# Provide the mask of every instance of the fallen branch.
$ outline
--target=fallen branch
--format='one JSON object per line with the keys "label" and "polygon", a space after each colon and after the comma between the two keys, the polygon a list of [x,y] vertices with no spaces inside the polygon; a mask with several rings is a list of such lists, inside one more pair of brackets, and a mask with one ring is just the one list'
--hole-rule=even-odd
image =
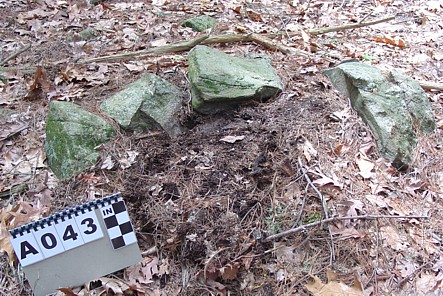
{"label": "fallen branch", "polygon": [[[136,57],[141,57],[158,54],[172,53],[190,50],[195,46],[199,44],[215,44],[241,42],[253,42],[273,48],[288,54],[297,54],[307,56],[313,56],[310,53],[282,45],[278,45],[269,39],[284,35],[282,33],[276,34],[258,34],[252,33],[250,34],[227,34],[211,36],[205,35],[186,41],[179,42],[134,52],[112,55],[106,56],[80,61],[79,64],[85,64],[89,63],[125,59]],[[363,27],[372,25],[392,20],[395,17],[387,17],[381,19],[353,24],[347,24],[339,26],[307,30],[306,32],[313,35],[319,35],[332,32]],[[297,32],[293,32],[289,35],[297,35],[301,34],[301,30]]]}
{"label": "fallen branch", "polygon": [[9,56],[4,59],[5,60],[0,61],[0,66],[2,66],[8,61],[18,56],[18,55],[31,48],[31,45],[28,45],[20,49],[16,52]]}
{"label": "fallen branch", "polygon": [[299,226],[277,234],[266,237],[263,241],[267,242],[283,237],[311,228],[319,225],[332,222],[346,220],[354,220],[352,219],[360,220],[364,220],[387,219],[429,219],[429,216],[404,216],[382,215],[363,215],[361,216],[334,217]]}
{"label": "fallen branch", "polygon": [[184,51],[188,50],[201,43],[208,38],[208,35],[203,35],[187,41],[184,41],[162,46],[160,46],[144,50],[133,52],[99,57],[87,60],[81,61],[80,60],[79,64],[85,64],[94,62],[98,62],[116,60],[131,58],[136,57],[141,57],[153,54],[160,54],[177,52]]}
{"label": "fallen branch", "polygon": [[307,32],[312,35],[319,35],[327,33],[340,31],[345,30],[358,28],[377,24],[389,21],[395,19],[395,16],[392,16],[384,18],[366,22],[362,22],[351,24],[346,24],[334,27],[329,27],[316,29],[308,30]]}

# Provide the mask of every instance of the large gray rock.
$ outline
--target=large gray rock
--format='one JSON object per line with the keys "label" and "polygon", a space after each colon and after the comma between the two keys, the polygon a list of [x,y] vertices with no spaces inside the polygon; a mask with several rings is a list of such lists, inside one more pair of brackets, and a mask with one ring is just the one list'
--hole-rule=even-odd
{"label": "large gray rock", "polygon": [[191,50],[189,54],[189,71],[190,86],[192,94],[192,105],[195,110],[204,114],[212,114],[232,107],[248,101],[254,100],[263,101],[281,92],[282,88],[282,84],[280,79],[276,74],[270,63],[269,59],[264,57],[256,58],[244,58],[234,57],[206,46],[198,45]]}
{"label": "large gray rock", "polygon": [[352,106],[363,120],[370,128],[374,134],[377,145],[382,155],[392,162],[397,169],[406,169],[412,161],[417,139],[417,133],[424,134],[432,133],[436,127],[432,111],[427,95],[419,85],[412,79],[393,70],[385,73],[378,69],[369,65],[356,62],[341,64],[334,68],[324,71],[339,91],[350,98]]}
{"label": "large gray rock", "polygon": [[50,104],[47,118],[45,147],[48,164],[57,177],[61,179],[66,179],[92,166],[96,163],[99,154],[96,147],[110,139],[115,132],[112,126],[103,119],[91,113],[72,103],[55,101]]}
{"label": "large gray rock", "polygon": [[182,26],[192,28],[194,31],[201,32],[207,29],[212,28],[216,25],[216,19],[206,15],[201,15],[203,16],[199,16],[185,20],[182,24]]}
{"label": "large gray rock", "polygon": [[178,136],[183,130],[176,115],[180,109],[183,95],[178,88],[160,77],[148,73],[129,85],[124,89],[102,103],[101,106],[102,111],[118,122],[121,127],[126,130],[131,130],[164,129],[169,136],[174,137]]}

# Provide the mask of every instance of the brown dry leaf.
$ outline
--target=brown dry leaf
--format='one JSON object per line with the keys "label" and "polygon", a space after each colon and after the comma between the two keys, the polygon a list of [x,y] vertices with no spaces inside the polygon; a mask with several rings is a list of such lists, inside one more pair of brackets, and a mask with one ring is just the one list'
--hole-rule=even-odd
{"label": "brown dry leaf", "polygon": [[408,242],[402,237],[398,234],[398,231],[394,228],[390,226],[384,226],[380,228],[380,234],[383,240],[384,246],[388,246],[397,251],[403,251],[407,250],[410,246]]}
{"label": "brown dry leaf", "polygon": [[332,150],[332,154],[331,152],[327,153],[331,156],[342,156],[346,155],[349,150],[350,150],[350,146],[349,146],[345,144],[339,144]]}
{"label": "brown dry leaf", "polygon": [[303,149],[303,153],[305,157],[308,162],[311,162],[312,158],[318,157],[317,156],[318,152],[315,149],[311,143],[307,140],[304,142]]}
{"label": "brown dry leaf", "polygon": [[11,204],[8,204],[7,206],[0,211],[0,252],[5,252],[8,256],[10,264],[12,264],[15,260],[15,258],[14,251],[9,239],[10,235],[8,229],[8,225],[9,227],[12,217],[12,215],[10,215],[10,211],[14,209],[13,208]]}
{"label": "brown dry leaf", "polygon": [[34,81],[32,85],[30,86],[28,94],[24,97],[24,99],[29,100],[40,100],[46,99],[46,94],[53,90],[55,88],[54,87],[48,79],[44,68],[38,65],[34,76]]}
{"label": "brown dry leaf", "polygon": [[216,281],[212,280],[207,280],[206,283],[209,286],[217,290],[220,296],[225,296],[226,294],[226,287],[222,284]]}
{"label": "brown dry leaf", "polygon": [[223,279],[226,280],[233,280],[237,279],[238,272],[240,267],[240,264],[237,262],[233,263],[229,263],[224,266],[225,267],[220,268],[220,272]]}
{"label": "brown dry leaf", "polygon": [[16,123],[2,123],[2,130],[0,130],[0,141],[1,141],[5,140],[22,131],[28,128],[29,124],[26,122],[17,121]]}
{"label": "brown dry leaf", "polygon": [[167,40],[166,38],[159,38],[157,39],[156,39],[152,41],[151,42],[151,46],[154,47],[162,46],[166,45],[168,41]]}
{"label": "brown dry leaf", "polygon": [[413,194],[417,193],[415,191],[426,187],[427,184],[423,181],[415,178],[410,178],[407,183],[409,184],[405,187],[405,190],[412,194]]}
{"label": "brown dry leaf", "polygon": [[368,155],[371,151],[371,150],[375,148],[376,146],[374,141],[371,140],[367,142],[361,145],[360,144],[359,152],[363,154],[364,155]]}
{"label": "brown dry leaf", "polygon": [[429,295],[436,289],[438,282],[436,277],[434,274],[426,273],[421,273],[416,279],[416,283],[417,291],[419,291],[425,295]]}
{"label": "brown dry leaf", "polygon": [[319,278],[315,276],[311,276],[311,279],[305,286],[313,295],[318,296],[335,296],[339,295],[348,296],[363,296],[364,294],[361,288],[361,284],[356,281],[353,287],[351,287],[339,281],[337,275],[332,271],[327,271],[328,283],[324,284]]}
{"label": "brown dry leaf", "polygon": [[385,182],[383,180],[379,180],[375,179],[376,180],[371,180],[373,181],[369,183],[369,187],[371,188],[371,192],[373,196],[377,196],[377,194],[384,192],[390,192],[391,190],[390,186]]}
{"label": "brown dry leaf", "polygon": [[127,292],[130,288],[127,284],[122,281],[115,278],[110,278],[102,277],[97,280],[101,281],[102,285],[102,286],[108,293],[111,292],[115,295],[116,294],[123,294],[125,290]]}
{"label": "brown dry leaf", "polygon": [[302,260],[302,256],[296,251],[295,252],[296,247],[295,245],[291,246],[286,246],[284,242],[277,242],[275,243],[274,244],[275,252],[274,252],[277,259],[277,262],[281,263],[282,265],[293,264],[300,264]]}
{"label": "brown dry leaf", "polygon": [[158,264],[158,257],[145,257],[143,261],[127,268],[126,267],[125,274],[125,278],[128,280],[130,285],[148,284],[153,282],[153,275],[157,274],[159,273]]}
{"label": "brown dry leaf", "polygon": [[26,202],[21,201],[16,207],[14,207],[9,213],[14,217],[11,221],[9,226],[12,228],[35,221],[36,221],[42,217],[42,214],[48,210],[47,208],[39,207]]}
{"label": "brown dry leaf", "polygon": [[63,295],[70,296],[77,296],[77,294],[73,292],[74,291],[70,288],[58,288],[60,289],[56,289],[59,291],[63,293],[65,294]]}
{"label": "brown dry leaf", "polygon": [[120,160],[119,158],[119,163],[122,169],[125,169],[131,167],[131,165],[135,163],[136,159],[136,158],[139,154],[139,152],[135,151],[127,150],[129,151],[126,151],[127,156],[123,156]]}
{"label": "brown dry leaf", "polygon": [[382,36],[384,37],[374,37],[373,39],[377,42],[384,43],[395,46],[400,47],[405,47],[406,45],[404,41],[402,39],[398,38],[391,38],[387,36]]}
{"label": "brown dry leaf", "polygon": [[343,211],[339,211],[341,212],[345,215],[343,216],[348,216],[352,217],[357,216],[360,214],[357,212],[363,212],[363,209],[364,205],[360,200],[354,199],[349,200],[337,203],[337,206],[342,206],[344,210]]}
{"label": "brown dry leaf", "polygon": [[321,173],[314,172],[312,171],[308,171],[316,175],[322,177],[311,182],[321,187],[322,186],[328,185],[332,185],[340,189],[343,189],[343,184],[339,182],[336,176],[334,174],[332,178],[331,178]]}
{"label": "brown dry leaf", "polygon": [[388,206],[389,206],[388,210],[391,215],[398,215],[402,216],[409,215],[411,214],[411,210],[407,208],[407,205],[399,198],[386,198],[385,200]]}
{"label": "brown dry leaf", "polygon": [[374,174],[373,170],[375,166],[374,163],[370,161],[363,155],[359,153],[359,154],[356,155],[356,160],[355,160],[359,168],[359,175],[363,177],[365,179],[369,179],[375,177],[375,172]]}
{"label": "brown dry leaf", "polygon": [[249,19],[250,19],[255,22],[263,22],[263,18],[262,18],[261,14],[258,13],[250,9],[247,9],[246,12],[247,15]]}
{"label": "brown dry leaf", "polygon": [[139,72],[144,70],[144,65],[140,64],[134,64],[124,63],[124,65],[129,71],[134,72]]}
{"label": "brown dry leaf", "polygon": [[374,195],[365,195],[366,199],[370,201],[372,204],[381,208],[388,208],[388,204],[385,202],[383,197],[382,196]]}

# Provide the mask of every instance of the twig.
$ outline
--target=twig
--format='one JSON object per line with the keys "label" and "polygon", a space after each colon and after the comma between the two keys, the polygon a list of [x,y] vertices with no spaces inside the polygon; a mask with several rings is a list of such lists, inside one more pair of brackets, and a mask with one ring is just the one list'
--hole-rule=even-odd
{"label": "twig", "polygon": [[140,254],[143,256],[147,256],[156,254],[158,252],[158,248],[157,250],[156,246],[154,246],[145,251]]}
{"label": "twig", "polygon": [[419,85],[425,90],[438,90],[442,91],[443,89],[443,83],[432,82],[426,81],[416,80]]}
{"label": "twig", "polygon": [[31,48],[31,45],[28,45],[20,49],[16,52],[9,56],[4,59],[5,60],[0,61],[0,66],[4,65],[6,62],[18,56],[18,55]]}
{"label": "twig", "polygon": [[[324,213],[326,219],[330,218],[329,217],[327,204],[321,192],[313,184],[304,168],[300,158],[298,158],[298,162],[306,180],[311,187],[316,192],[320,199],[321,200]],[[332,264],[335,259],[335,249],[332,232],[330,225],[328,225],[328,230],[330,238],[331,244],[331,252],[330,263],[332,266]]]}
{"label": "twig", "polygon": [[308,30],[307,32],[313,35],[319,35],[327,33],[340,31],[345,30],[358,28],[377,24],[390,21],[391,20],[395,19],[395,16],[392,16],[388,17],[371,21],[351,24],[345,24],[340,26],[323,28]]}
{"label": "twig", "polygon": [[404,216],[382,215],[364,215],[360,216],[355,216],[335,217],[329,218],[299,226],[277,234],[266,237],[263,241],[268,242],[280,238],[305,230],[308,228],[310,228],[326,223],[345,220],[350,220],[354,219],[359,220],[363,220],[386,219],[429,219],[429,216]]}
{"label": "twig", "polygon": [[372,280],[374,280],[374,285],[375,293],[377,293],[378,289],[377,273],[379,264],[379,251],[380,253],[379,244],[379,239],[380,237],[378,225],[378,220],[376,220],[374,221],[375,229],[376,249],[375,260],[374,268],[370,278],[368,279],[367,283],[364,288],[366,289],[368,287]]}

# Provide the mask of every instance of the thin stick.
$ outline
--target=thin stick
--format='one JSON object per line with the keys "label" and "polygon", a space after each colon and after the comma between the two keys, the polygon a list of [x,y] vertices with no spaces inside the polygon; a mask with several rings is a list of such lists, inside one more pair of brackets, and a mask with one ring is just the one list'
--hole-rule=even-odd
{"label": "thin stick", "polygon": [[[327,204],[322,194],[316,187],[312,182],[309,177],[303,166],[300,158],[298,158],[298,162],[304,176],[306,180],[311,187],[316,192],[320,199],[321,200],[324,213],[326,219],[330,218],[329,217]],[[332,264],[335,259],[335,249],[332,232],[331,227],[332,226],[328,225],[328,230],[330,238],[331,244],[331,252],[330,263],[332,266]]]}
{"label": "thin stick", "polygon": [[442,91],[443,89],[443,83],[434,82],[430,81],[426,81],[416,80],[419,85],[425,90],[437,90]]}
{"label": "thin stick", "polygon": [[389,17],[388,17],[371,21],[351,24],[345,24],[340,26],[323,28],[308,30],[307,32],[313,35],[319,35],[327,33],[340,31],[345,30],[358,28],[377,24],[389,21],[395,19],[395,16],[391,16]]}
{"label": "thin stick", "polygon": [[268,242],[280,238],[305,230],[308,228],[310,228],[326,223],[345,220],[350,220],[354,219],[359,220],[363,220],[386,219],[429,219],[429,216],[404,216],[382,215],[364,215],[360,216],[355,216],[335,217],[329,218],[299,226],[277,234],[266,237],[263,241]]}
{"label": "thin stick", "polygon": [[18,55],[31,48],[31,45],[28,45],[20,49],[16,52],[9,56],[4,59],[5,60],[0,61],[0,66],[4,65],[6,62],[18,56]]}

